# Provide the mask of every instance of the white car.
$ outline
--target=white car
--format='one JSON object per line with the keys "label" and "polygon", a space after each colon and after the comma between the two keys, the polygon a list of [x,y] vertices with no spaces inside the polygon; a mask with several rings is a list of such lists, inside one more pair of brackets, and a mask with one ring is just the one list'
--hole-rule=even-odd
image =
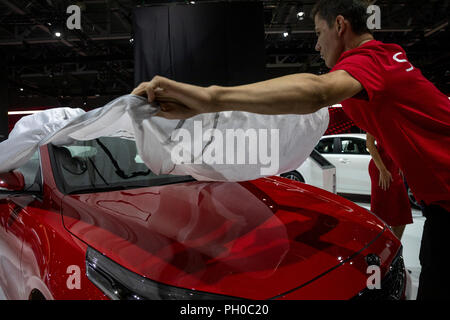
{"label": "white car", "polygon": [[[371,182],[368,170],[368,167],[371,157],[366,147],[366,134],[355,134],[340,134],[323,136],[315,148],[323,157],[336,167],[336,189],[337,193],[367,195],[371,195]],[[314,175],[310,175],[308,180],[303,173],[309,170],[310,165],[306,162],[295,171],[301,176],[301,179],[295,179],[323,188],[320,179],[314,179]],[[411,204],[417,207],[418,205],[410,189],[408,187],[408,194]],[[282,175],[286,177],[293,177],[293,171]]]}
{"label": "white car", "polygon": [[369,161],[372,159],[366,147],[366,134],[336,134],[338,135],[323,136],[315,148],[323,156],[336,167],[336,185],[338,193],[358,194],[367,195],[371,195],[371,182],[368,170]]}
{"label": "white car", "polygon": [[315,150],[313,150],[311,154],[304,162],[300,167],[295,170],[282,174],[281,176],[289,179],[306,183],[315,186],[333,193],[336,193],[336,170],[335,166],[328,161],[328,160]]}

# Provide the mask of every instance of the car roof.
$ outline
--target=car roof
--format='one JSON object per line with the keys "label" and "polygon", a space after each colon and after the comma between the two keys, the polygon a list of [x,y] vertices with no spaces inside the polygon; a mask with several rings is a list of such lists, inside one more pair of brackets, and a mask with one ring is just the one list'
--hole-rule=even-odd
{"label": "car roof", "polygon": [[349,138],[350,137],[355,138],[366,139],[366,134],[360,133],[344,133],[346,134],[342,134],[326,135],[324,136],[320,139],[326,138],[341,137],[345,137]]}

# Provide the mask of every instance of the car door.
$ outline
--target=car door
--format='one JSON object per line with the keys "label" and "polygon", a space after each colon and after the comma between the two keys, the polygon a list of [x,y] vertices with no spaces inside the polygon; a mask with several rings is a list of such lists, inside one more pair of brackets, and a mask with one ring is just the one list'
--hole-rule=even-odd
{"label": "car door", "polygon": [[335,166],[336,170],[336,192],[341,193],[345,193],[348,187],[344,184],[346,183],[344,162],[343,164],[342,160],[342,156],[340,146],[340,141],[338,137],[327,137],[320,140],[315,149],[325,157],[329,162]]}
{"label": "car door", "polygon": [[[21,258],[24,236],[27,231],[27,227],[22,222],[22,216],[27,209],[26,208],[29,203],[36,199],[29,194],[14,194],[9,193],[5,190],[0,191],[0,286],[7,299],[24,299],[24,282],[21,269]],[[25,183],[25,189],[29,191],[40,189],[40,183],[38,187],[35,182],[40,176],[40,161],[38,152],[36,152],[30,160],[23,166],[16,170],[21,172],[24,177]]]}
{"label": "car door", "polygon": [[340,154],[336,158],[337,175],[338,183],[340,182],[340,188],[338,188],[338,192],[346,193],[370,195],[371,190],[370,177],[368,171],[368,165],[371,157],[366,147],[366,143],[365,139],[354,137],[339,137],[338,141]]}

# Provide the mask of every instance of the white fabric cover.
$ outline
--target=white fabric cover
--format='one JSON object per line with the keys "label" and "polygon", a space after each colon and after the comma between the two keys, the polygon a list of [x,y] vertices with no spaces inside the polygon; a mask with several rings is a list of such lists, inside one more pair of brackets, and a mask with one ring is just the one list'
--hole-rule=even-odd
{"label": "white fabric cover", "polygon": [[[87,112],[80,109],[64,108],[50,109],[21,118],[17,123],[7,139],[0,144],[0,172],[6,172],[17,168],[24,164],[40,146],[49,143],[60,145],[68,144],[74,140],[89,140],[104,136],[116,136],[136,140],[138,152],[145,164],[156,174],[171,174],[190,175],[198,180],[231,181],[244,181],[285,172],[298,168],[311,152],[328,126],[329,115],[326,107],[312,114],[304,115],[262,115],[243,112],[231,111],[216,113],[201,114],[186,120],[171,120],[151,116],[159,110],[148,103],[145,98],[133,95],[125,95],[114,100],[103,107]],[[257,155],[258,162],[250,164],[250,160],[259,150],[254,143],[245,143],[245,160],[244,164],[231,163],[224,158],[223,164],[203,161],[208,155],[215,155],[220,148],[220,134],[225,141],[226,131],[232,129],[252,130],[257,133],[266,131],[267,139],[267,155],[273,155],[272,168]],[[171,154],[175,150],[186,159],[185,163],[173,162]],[[180,139],[180,129],[191,134],[193,140]],[[216,129],[214,138],[203,139],[208,129]],[[271,129],[276,129],[277,135],[271,135]],[[235,157],[238,150],[236,142],[234,148]],[[196,135],[199,131],[203,131],[203,136]],[[277,157],[279,162],[274,164]]]}

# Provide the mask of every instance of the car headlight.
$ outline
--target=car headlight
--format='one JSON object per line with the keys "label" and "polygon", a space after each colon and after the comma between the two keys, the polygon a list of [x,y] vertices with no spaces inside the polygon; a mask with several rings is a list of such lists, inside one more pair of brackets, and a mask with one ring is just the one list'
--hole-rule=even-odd
{"label": "car headlight", "polygon": [[143,300],[147,299],[158,300],[213,300],[238,299],[233,297],[202,292],[166,285],[141,276],[129,270],[105,256],[89,246],[86,255],[86,273],[88,278],[101,290],[110,298],[114,300]]}

